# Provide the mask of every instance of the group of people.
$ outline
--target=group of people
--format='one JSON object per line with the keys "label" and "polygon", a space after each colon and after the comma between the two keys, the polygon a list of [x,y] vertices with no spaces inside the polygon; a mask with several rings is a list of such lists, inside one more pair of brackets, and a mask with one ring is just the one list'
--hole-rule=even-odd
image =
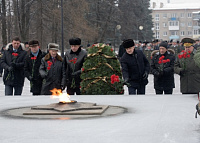
{"label": "group of people", "polygon": [[4,70],[3,81],[5,85],[5,95],[21,95],[23,90],[24,83],[25,77],[30,81],[30,90],[33,95],[50,95],[52,94],[50,90],[54,88],[65,90],[67,86],[67,93],[71,95],[75,94],[80,95],[80,79],[81,69],[83,65],[84,59],[87,55],[87,52],[81,48],[81,38],[73,38],[69,40],[69,42],[71,49],[67,51],[63,59],[58,53],[59,49],[59,45],[55,43],[48,43],[48,53],[41,51],[39,46],[39,42],[36,40],[32,40],[28,42],[29,48],[28,53],[25,49],[24,44],[20,41],[19,37],[15,37],[12,39],[12,43],[7,44],[6,48],[2,55],[0,62],[1,66]]}
{"label": "group of people", "polygon": [[164,41],[158,44],[158,50],[153,50],[151,53],[151,58],[149,62],[143,51],[139,49],[137,51],[136,49],[134,41],[130,39],[124,41],[121,46],[125,49],[125,53],[123,55],[120,59],[122,70],[123,75],[125,82],[128,82],[132,85],[128,87],[129,94],[145,94],[145,88],[148,83],[148,73],[152,73],[154,77],[154,87],[156,94],[172,94],[175,87],[174,78],[174,73],[179,74],[180,76],[180,89],[182,94],[198,94],[200,91],[200,67],[195,63],[194,56],[197,52],[198,47],[196,49],[194,45],[195,41],[189,38],[184,38],[181,42],[183,45],[184,49],[178,49],[180,52],[176,54],[175,50],[166,42]]}
{"label": "group of people", "polygon": [[[87,56],[87,51],[81,48],[81,38],[73,38],[69,40],[70,48],[65,54],[64,58],[58,55],[59,45],[55,43],[49,43],[47,53],[40,50],[39,43],[37,40],[32,40],[25,44],[29,46],[28,50],[18,37],[12,38],[12,43],[7,44],[1,56],[0,64],[4,71],[3,81],[5,85],[5,95],[22,95],[25,77],[30,81],[30,91],[34,95],[52,95],[51,90],[55,88],[63,90],[67,87],[67,93],[70,95],[81,95],[80,86],[81,79],[80,78],[81,70],[84,60]],[[146,56],[144,51],[146,48],[151,51],[152,47],[149,45],[143,50],[137,48],[134,41],[131,39],[124,40],[121,46],[123,50],[120,60],[124,82],[128,85],[129,94],[145,94],[145,88],[148,83],[148,74],[151,73],[154,75],[154,87],[156,94],[172,94],[175,87],[174,78],[174,74],[176,73],[180,75],[180,86],[182,94],[196,94],[200,92],[200,67],[195,62],[194,57],[197,51],[194,45],[195,41],[189,38],[184,38],[181,42],[184,48],[180,49],[180,46],[177,50],[173,49],[174,44],[170,45],[164,41],[159,43],[156,49],[152,50],[149,56]]]}

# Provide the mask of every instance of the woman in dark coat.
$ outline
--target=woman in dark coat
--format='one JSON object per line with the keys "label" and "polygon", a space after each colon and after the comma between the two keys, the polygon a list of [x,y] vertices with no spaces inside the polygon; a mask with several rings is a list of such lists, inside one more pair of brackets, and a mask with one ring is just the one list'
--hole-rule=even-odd
{"label": "woman in dark coat", "polygon": [[157,50],[152,53],[153,57],[152,59],[151,66],[152,73],[154,76],[154,88],[156,92],[156,94],[163,94],[164,91],[164,94],[172,94],[173,90],[174,87],[175,89],[174,78],[174,66],[175,58],[174,53],[172,53],[173,50],[169,50],[172,52],[170,52],[166,49],[168,49],[168,45],[166,42],[162,42],[159,47],[159,51]]}
{"label": "woman in dark coat", "polygon": [[35,95],[40,95],[42,86],[42,80],[43,80],[39,73],[39,68],[41,64],[41,59],[47,54],[43,52],[39,49],[39,42],[37,40],[33,40],[29,42],[30,50],[30,55],[29,53],[26,57],[24,68],[25,72],[25,76],[30,82],[30,92],[34,93],[32,94]]}
{"label": "woman in dark coat", "polygon": [[52,94],[50,90],[54,89],[55,88],[64,90],[65,80],[65,75],[66,77],[65,71],[62,60],[62,57],[57,54],[57,53],[59,49],[58,45],[54,43],[51,43],[48,45],[49,53],[42,59],[41,64],[39,71],[40,74],[43,79],[44,79],[43,82],[42,88],[41,95],[50,95]]}

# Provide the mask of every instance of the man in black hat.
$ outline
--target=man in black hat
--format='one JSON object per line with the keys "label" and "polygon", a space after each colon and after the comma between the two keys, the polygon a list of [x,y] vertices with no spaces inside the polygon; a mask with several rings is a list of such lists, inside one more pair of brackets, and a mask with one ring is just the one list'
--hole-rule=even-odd
{"label": "man in black hat", "polygon": [[192,39],[190,38],[185,38],[180,42],[182,42],[184,47],[185,47],[185,50],[181,52],[178,56],[177,60],[175,64],[175,73],[179,74],[180,76],[180,89],[182,94],[198,94],[200,91],[200,67],[198,67],[196,63],[194,58],[197,53],[197,51],[194,47],[193,44],[196,42]]}
{"label": "man in black hat", "polygon": [[82,49],[80,46],[81,44],[81,39],[79,38],[71,38],[73,39],[69,39],[69,43],[71,47],[71,50],[67,51],[64,58],[64,64],[66,71],[66,79],[67,93],[70,95],[74,95],[76,92],[76,95],[80,95],[80,86],[81,78],[80,80],[81,68],[82,68],[85,57],[87,57],[87,51]]}
{"label": "man in black hat", "polygon": [[39,68],[41,64],[41,59],[47,54],[43,52],[42,52],[39,47],[39,42],[36,40],[30,40],[28,44],[30,49],[30,53],[28,54],[27,54],[24,67],[25,75],[25,76],[30,82],[30,92],[32,92],[34,96],[35,95],[40,95],[42,86],[42,80],[43,80],[39,73]]}
{"label": "man in black hat", "polygon": [[123,75],[124,81],[130,83],[131,86],[129,88],[128,86],[129,94],[145,94],[145,86],[147,85],[148,81],[148,74],[150,69],[150,65],[148,61],[145,56],[141,50],[135,50],[135,45],[133,40],[131,39],[126,39],[122,44],[126,51],[122,57],[121,60],[122,71]]}
{"label": "man in black hat", "polygon": [[168,51],[168,43],[166,42],[161,42],[159,46],[159,51],[156,51],[152,52],[152,58],[151,67],[151,71],[154,76],[154,87],[156,94],[163,94],[164,91],[164,94],[172,94],[173,90],[174,87],[175,89],[174,78],[174,64],[175,58],[174,53]]}

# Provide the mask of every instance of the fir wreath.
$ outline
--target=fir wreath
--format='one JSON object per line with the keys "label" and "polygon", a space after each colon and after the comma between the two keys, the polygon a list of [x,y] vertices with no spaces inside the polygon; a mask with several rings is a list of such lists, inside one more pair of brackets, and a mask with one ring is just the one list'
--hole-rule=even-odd
{"label": "fir wreath", "polygon": [[[115,54],[112,48],[109,46],[99,43],[101,44],[96,44],[91,46],[88,50],[88,55],[83,64],[81,76],[82,81],[81,82],[81,93],[87,95],[111,95],[122,94],[124,93],[122,75],[120,64],[119,60],[117,59]],[[113,83],[113,74],[115,78]]]}

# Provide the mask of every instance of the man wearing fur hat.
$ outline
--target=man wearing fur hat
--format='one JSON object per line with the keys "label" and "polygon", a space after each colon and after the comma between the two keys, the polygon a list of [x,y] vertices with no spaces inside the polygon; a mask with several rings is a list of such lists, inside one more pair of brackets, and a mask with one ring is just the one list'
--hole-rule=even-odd
{"label": "man wearing fur hat", "polygon": [[126,51],[122,57],[121,60],[122,71],[123,77],[125,82],[130,83],[131,86],[128,87],[129,93],[130,94],[145,94],[145,88],[148,82],[148,74],[150,69],[150,65],[148,61],[145,56],[141,50],[135,50],[135,45],[133,40],[132,39],[128,39],[122,42],[124,43],[122,44]]}
{"label": "man wearing fur hat", "polygon": [[69,39],[69,43],[71,47],[71,49],[70,50],[66,52],[64,59],[64,63],[66,71],[66,77],[67,89],[67,93],[70,95],[74,95],[76,92],[76,95],[80,95],[80,86],[81,78],[80,80],[81,68],[82,68],[85,57],[87,57],[87,53],[86,50],[81,49],[80,44],[81,46],[81,39],[79,38],[71,38],[73,39]]}
{"label": "man wearing fur hat", "polygon": [[59,89],[63,89],[65,84],[65,77],[66,75],[63,63],[62,57],[58,55],[59,47],[59,45],[54,43],[49,43],[48,46],[49,53],[43,58],[42,57],[41,64],[39,70],[39,72],[41,76],[43,79],[43,83],[41,93],[41,95],[50,95],[52,94],[50,90],[54,89],[55,88]]}
{"label": "man wearing fur hat", "polygon": [[193,39],[189,38],[185,38],[180,42],[182,42],[185,48],[185,50],[180,53],[179,54],[177,60],[175,64],[175,73],[179,74],[180,76],[180,90],[182,94],[198,94],[200,91],[200,67],[196,62],[200,63],[199,62],[199,55],[198,57],[197,55],[198,61],[195,61],[196,54],[198,54],[196,49],[195,49],[193,45],[195,41]]}
{"label": "man wearing fur hat", "polygon": [[28,43],[30,50],[30,55],[29,53],[26,57],[24,68],[25,72],[25,76],[30,82],[30,92],[32,92],[34,96],[35,95],[40,95],[42,86],[42,80],[43,80],[39,73],[39,68],[41,64],[41,59],[47,54],[43,52],[39,49],[39,42],[36,40],[32,40]]}
{"label": "man wearing fur hat", "polygon": [[176,53],[172,50],[170,50],[171,52],[168,51],[168,43],[163,41],[164,42],[161,42],[159,46],[159,50],[152,52],[152,54],[151,71],[154,76],[154,87],[156,94],[163,94],[164,91],[164,94],[172,94],[173,90],[174,87],[175,89],[174,78],[174,64],[175,58],[174,53]]}
{"label": "man wearing fur hat", "polygon": [[14,90],[14,95],[21,95],[23,89],[24,83],[24,61],[27,53],[28,52],[24,51],[24,44],[21,43],[19,38],[17,37],[16,37],[12,39],[12,43],[10,43],[6,46],[6,50],[5,50],[2,58],[1,59],[1,64],[4,69],[4,75],[3,79],[5,86],[5,95],[13,95],[13,88]]}

